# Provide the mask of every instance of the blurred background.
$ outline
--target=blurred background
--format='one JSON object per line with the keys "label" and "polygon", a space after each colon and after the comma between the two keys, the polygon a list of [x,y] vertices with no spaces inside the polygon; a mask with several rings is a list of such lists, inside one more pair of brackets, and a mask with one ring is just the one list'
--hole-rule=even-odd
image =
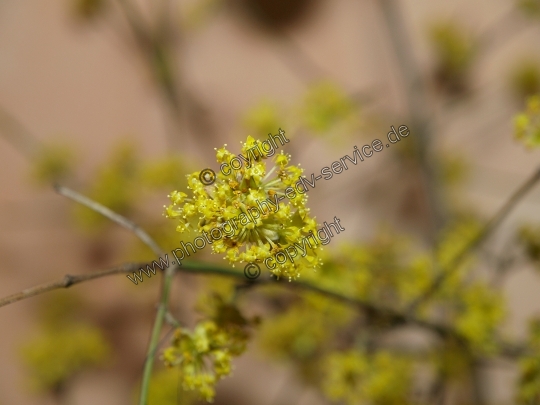
{"label": "blurred background", "polygon": [[[161,213],[171,190],[186,190],[186,174],[209,167],[218,172],[214,149],[226,145],[235,154],[248,135],[262,140],[282,128],[291,141],[283,148],[308,176],[376,138],[384,140],[391,126],[408,125],[410,137],[310,190],[308,205],[319,223],[338,217],[345,228],[327,247],[327,275],[337,290],[379,304],[401,308],[425,289],[435,270],[418,271],[433,250],[444,257],[485,223],[537,169],[536,141],[521,143],[513,121],[520,112],[538,113],[526,100],[540,91],[540,2],[532,0],[449,1],[339,0],[2,0],[0,10],[0,297],[71,274],[83,274],[130,262],[153,260],[152,252],[127,231],[56,193],[51,185],[58,181],[139,223],[168,251],[193,237],[178,234]],[[528,340],[528,324],[540,311],[538,267],[540,189],[532,189],[512,210],[434,307],[436,318],[450,321],[479,346],[467,366],[450,364],[458,357],[449,341],[434,345],[433,337],[413,328],[387,327],[364,313],[360,321],[352,308],[337,309],[290,290],[247,290],[238,305],[247,317],[261,316],[244,354],[234,361],[234,373],[217,384],[216,404],[466,404],[539,403],[540,370],[524,366],[517,357],[500,359],[489,346],[499,335],[519,343]],[[135,404],[160,287],[159,275],[136,285],[117,274],[0,307],[0,404]],[[236,284],[228,279],[180,273],[174,280],[169,310],[189,328],[202,318],[208,294],[230,294]],[[156,361],[150,405],[199,403],[181,389],[179,373],[167,371]],[[411,380],[398,380],[401,362],[338,357],[360,347],[363,354],[398,348],[412,364]],[[490,292],[478,312],[459,323],[477,296],[469,287],[472,273]],[[205,263],[226,263],[207,249],[194,258]],[[173,327],[166,325],[160,349],[166,346]],[[398,263],[403,271],[399,276],[385,269]],[[317,273],[305,277],[317,282]]]}

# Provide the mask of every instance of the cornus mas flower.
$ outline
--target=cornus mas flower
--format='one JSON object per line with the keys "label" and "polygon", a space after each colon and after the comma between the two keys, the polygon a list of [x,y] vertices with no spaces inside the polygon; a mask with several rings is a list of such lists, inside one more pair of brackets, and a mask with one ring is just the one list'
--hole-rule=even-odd
{"label": "cornus mas flower", "polygon": [[234,304],[227,303],[218,296],[214,296],[212,308],[213,313],[208,319],[198,322],[192,330],[182,327],[176,330],[170,346],[164,350],[161,358],[166,366],[170,368],[178,368],[180,381],[184,390],[198,392],[200,397],[212,403],[215,393],[215,385],[221,379],[231,374],[233,367],[232,360],[244,352],[251,333],[251,328],[258,324],[258,318],[249,319],[245,318]]}
{"label": "cornus mas flower", "polygon": [[[261,147],[262,143],[249,136],[242,147],[241,156],[249,158],[249,163],[236,170],[232,167],[228,175],[219,172],[214,183],[208,187],[199,180],[200,171],[187,175],[188,187],[192,193],[192,198],[183,192],[175,191],[168,195],[172,203],[165,209],[165,216],[178,222],[177,230],[182,233],[189,229],[194,229],[202,234],[224,235],[210,243],[213,253],[222,254],[231,264],[253,262],[262,263],[265,259],[283,251],[312,232],[316,233],[316,221],[310,217],[305,190],[296,185],[303,170],[296,166],[289,164],[291,156],[282,152],[273,156],[273,166],[267,170],[270,158],[256,153]],[[284,276],[295,280],[304,268],[316,268],[321,264],[315,249],[307,251],[306,255],[276,266],[272,272],[278,277]],[[216,150],[217,163],[228,163],[237,156],[227,150],[226,146]]]}
{"label": "cornus mas flower", "polygon": [[525,111],[517,115],[514,120],[515,130],[515,137],[523,142],[527,147],[531,148],[540,146],[540,94],[529,98],[527,102],[527,107]]}

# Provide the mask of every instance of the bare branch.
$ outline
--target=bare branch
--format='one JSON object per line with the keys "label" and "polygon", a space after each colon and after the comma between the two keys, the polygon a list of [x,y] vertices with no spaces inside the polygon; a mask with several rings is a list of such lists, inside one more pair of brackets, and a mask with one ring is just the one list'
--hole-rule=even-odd
{"label": "bare branch", "polygon": [[[413,324],[432,331],[442,337],[452,336],[461,339],[457,332],[445,325],[435,323],[402,313],[397,310],[374,304],[368,301],[350,297],[335,291],[329,290],[309,282],[301,281],[287,282],[289,281],[277,281],[274,279],[270,278],[266,280],[258,279],[254,281],[249,281],[249,285],[253,287],[276,283],[286,288],[296,289],[315,292],[324,296],[360,309],[385,319],[390,323],[396,325]],[[219,275],[237,278],[245,280],[245,275],[241,272],[214,265],[192,262],[185,262],[179,269],[180,272],[186,272],[198,274],[206,274]]]}
{"label": "bare branch", "polygon": [[[390,308],[384,308],[365,301],[349,297],[340,293],[329,290],[307,282],[294,282],[276,281],[272,279],[250,282],[250,286],[260,286],[272,283],[277,283],[286,288],[298,289],[315,292],[324,296],[378,315],[387,319],[394,324],[401,324],[410,323],[433,330],[443,337],[454,333],[444,325],[440,325],[402,314]],[[128,263],[121,266],[106,270],[82,275],[65,275],[62,279],[32,287],[4,298],[0,299],[0,307],[56,289],[67,288],[76,284],[110,275],[130,273],[146,265],[146,263]],[[175,268],[181,272],[200,274],[225,276],[245,280],[245,273],[214,265],[191,262],[186,262],[180,267],[175,265],[168,268]],[[167,311],[165,310],[163,318],[167,319]]]}
{"label": "bare branch", "polygon": [[[140,405],[146,405],[147,401],[150,378],[152,373],[154,359],[159,343],[159,338],[167,310],[168,301],[173,277],[178,267],[176,264],[168,267],[165,271],[161,289],[161,295],[153,327],[145,361],[141,386]],[[141,228],[132,221],[83,195],[76,192],[66,187],[55,185],[55,188],[58,193],[71,199],[99,213],[123,227],[131,231],[158,256],[163,256],[165,251]]]}
{"label": "bare branch", "polygon": [[132,221],[91,199],[64,186],[58,185],[54,185],[55,190],[60,194],[77,202],[97,212],[126,229],[132,232],[158,256],[162,256],[164,252],[161,248],[145,231]]}
{"label": "bare branch", "polygon": [[[415,325],[432,332],[442,338],[451,337],[462,342],[466,341],[459,333],[449,326],[405,314],[391,308],[387,308],[324,288],[308,282],[297,282],[278,281],[270,278],[265,280],[248,281],[250,286],[255,287],[278,283],[281,287],[314,292],[326,297],[362,310],[385,319],[390,323],[396,326],[403,325]],[[129,263],[107,270],[81,275],[67,275],[59,280],[32,287],[4,298],[0,299],[0,307],[57,289],[66,288],[76,284],[111,275],[130,273],[146,265],[146,263]],[[213,275],[230,277],[246,281],[244,273],[217,265],[192,262],[184,262],[181,267],[173,266],[166,270],[172,273],[176,270],[181,272],[202,275]],[[510,359],[514,359],[526,353],[524,345],[498,341],[501,356]],[[178,321],[174,319],[164,306],[160,303],[158,309],[163,309],[162,322],[165,321],[178,327]],[[156,350],[153,344],[148,351],[147,360],[152,362]]]}
{"label": "bare branch", "polygon": [[79,275],[65,275],[61,280],[46,283],[38,285],[0,299],[0,307],[16,302],[57,289],[66,288],[87,281],[111,275],[121,274],[133,272],[143,264],[129,263],[111,269]]}

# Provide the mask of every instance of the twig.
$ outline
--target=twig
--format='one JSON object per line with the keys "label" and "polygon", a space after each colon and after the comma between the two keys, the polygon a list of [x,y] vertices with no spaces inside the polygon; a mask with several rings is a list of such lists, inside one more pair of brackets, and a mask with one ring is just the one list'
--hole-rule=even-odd
{"label": "twig", "polygon": [[[171,55],[171,45],[173,36],[169,28],[159,29],[165,26],[164,21],[157,25],[158,30],[154,32],[150,26],[144,22],[143,15],[130,0],[116,0],[134,36],[136,45],[151,73],[152,77],[155,81],[159,90],[162,94],[171,111],[173,120],[177,131],[180,131],[183,127],[181,95],[177,85],[179,81],[177,77],[174,73],[179,71],[173,65]],[[173,134],[169,134],[169,143],[171,147],[178,146],[178,137],[178,133]],[[193,101],[194,97],[190,97],[189,101]],[[167,22],[167,26],[172,25]]]}
{"label": "twig", "polygon": [[[281,281],[277,282],[272,279],[249,281],[251,286],[260,286],[277,283],[284,287],[289,288],[315,292],[329,298],[361,309],[387,319],[394,324],[400,324],[411,323],[433,331],[442,336],[455,335],[453,331],[448,327],[403,314],[391,308],[386,308],[333,291],[321,287],[307,282],[293,282]],[[0,307],[46,292],[61,288],[66,288],[74,284],[110,275],[133,272],[147,264],[143,263],[129,263],[122,266],[104,271],[75,276],[69,275],[64,276],[61,280],[55,281],[30,288],[4,298],[0,300]],[[185,273],[193,273],[203,275],[216,275],[236,278],[245,281],[245,273],[215,265],[195,262],[184,262],[181,267],[171,266],[164,272],[167,279],[167,271],[173,269]],[[168,311],[164,307],[163,319],[165,319]]]}
{"label": "twig", "polygon": [[[177,149],[178,145],[180,132],[189,124],[193,123],[195,131],[209,139],[214,143],[219,143],[219,138],[208,116],[207,108],[203,104],[182,82],[180,73],[173,56],[174,46],[179,40],[180,29],[172,30],[178,25],[171,16],[175,15],[174,11],[166,13],[164,8],[154,31],[150,25],[145,23],[142,13],[130,0],[116,0],[124,16],[135,39],[135,43],[157,86],[169,108],[171,114],[174,131],[168,131],[168,141],[172,149]],[[168,8],[170,3],[166,2]]]}
{"label": "twig", "polygon": [[161,330],[167,313],[167,307],[173,278],[178,267],[176,264],[167,268],[162,282],[160,303],[159,304],[148,348],[147,355],[143,371],[139,403],[141,405],[148,405],[148,399],[150,380],[152,373],[154,360],[157,349],[159,343]]}
{"label": "twig", "polygon": [[0,134],[27,158],[33,158],[38,151],[42,148],[42,143],[38,138],[31,134],[29,130],[18,120],[11,114],[7,112],[4,108],[0,107]]}
{"label": "twig", "polygon": [[517,9],[515,4],[512,4],[493,22],[483,31],[478,36],[478,42],[482,47],[481,51],[485,54],[489,52],[494,45],[497,44],[499,48],[518,34],[529,28],[534,27],[534,24],[524,24],[525,20],[524,12]]}
{"label": "twig", "polygon": [[[443,336],[454,333],[446,326],[433,323],[416,318],[407,316],[389,308],[383,308],[362,300],[352,298],[337,292],[331,291],[307,282],[284,282],[278,282],[283,287],[315,292],[340,302],[354,306],[386,318],[396,324],[412,323],[432,330]],[[32,287],[15,294],[0,299],[0,307],[56,289],[66,288],[72,285],[110,275],[129,273],[147,265],[143,263],[128,263],[121,266],[107,270],[81,275],[66,275],[62,279]],[[173,268],[181,272],[205,275],[217,275],[246,280],[244,273],[215,265],[193,262],[184,262],[182,266],[170,266],[165,272]],[[276,282],[271,279],[259,281],[250,281],[251,286],[261,286]],[[167,318],[167,309],[164,308],[163,318]]]}
{"label": "twig", "polygon": [[503,206],[470,243],[466,246],[455,256],[447,267],[449,269],[439,274],[425,293],[415,300],[409,307],[408,313],[412,313],[419,305],[431,297],[440,287],[446,278],[458,268],[463,263],[464,259],[484,241],[497,227],[506,217],[520,200],[533,188],[540,179],[540,167],[508,200]]}
{"label": "twig", "polygon": [[[139,405],[147,405],[150,380],[156,352],[159,344],[161,329],[166,318],[168,301],[173,279],[177,269],[199,273],[216,274],[244,278],[244,273],[215,266],[196,263],[186,263],[181,267],[175,265],[169,266],[165,271],[161,289],[161,296],[151,335],[144,366]],[[435,332],[443,337],[451,336],[460,341],[465,341],[458,333],[449,327],[427,321],[411,316],[410,312],[403,314],[391,308],[380,308],[368,302],[351,298],[347,296],[306,282],[281,283],[285,285],[319,293],[339,301],[362,308],[368,312],[385,318],[393,324],[397,325],[409,323],[417,325]],[[123,227],[131,231],[152,249],[159,256],[164,255],[163,251],[150,236],[133,222],[102,205],[66,187],[55,185],[57,192],[103,215]],[[10,296],[0,301],[1,306],[59,288],[65,288],[76,283],[112,274],[134,271],[141,266],[132,264],[102,272],[79,276],[66,276],[60,281],[38,286]],[[497,225],[516,202],[534,185],[540,176],[540,169],[510,200],[496,217],[488,224],[486,234]],[[262,285],[268,282],[253,282],[253,285]]]}
{"label": "twig", "polygon": [[472,388],[472,394],[475,404],[480,405],[485,405],[486,403],[485,397],[482,385],[481,373],[480,366],[476,358],[475,359],[471,352],[471,357],[472,357],[469,371],[470,375],[470,380]]}
{"label": "twig", "polygon": [[443,225],[443,205],[437,189],[434,166],[429,156],[429,148],[431,131],[428,117],[429,105],[426,99],[426,91],[418,65],[413,57],[412,46],[399,9],[398,0],[380,0],[378,3],[383,14],[389,34],[391,43],[395,53],[404,83],[404,88],[411,119],[415,129],[416,140],[415,144],[417,157],[421,171],[421,177],[425,187],[432,225],[432,236],[436,235],[437,230]]}
{"label": "twig", "polygon": [[[314,292],[331,299],[360,309],[386,319],[394,325],[412,324],[433,332],[442,337],[453,337],[459,340],[464,341],[460,334],[449,326],[411,316],[390,308],[386,308],[355,298],[306,282],[297,281],[293,282],[282,281],[278,282],[272,279],[250,281],[249,286],[254,287],[278,283],[282,287]],[[145,266],[145,263],[129,263],[112,269],[88,274],[74,276],[66,275],[62,279],[30,288],[4,298],[0,299],[0,307],[53,290],[68,287],[72,285],[110,275],[128,273]],[[215,275],[235,278],[245,281],[245,273],[216,265],[187,261],[175,270],[181,272],[202,275]],[[510,359],[525,354],[524,346],[505,342],[499,340],[498,345],[501,349],[500,354]],[[163,314],[163,319],[170,323],[172,322],[170,315],[165,307]],[[155,348],[152,349],[149,353],[155,353]],[[169,269],[178,266],[171,266]]]}
{"label": "twig", "polygon": [[[169,30],[164,30],[154,33],[149,25],[145,23],[142,13],[130,0],[116,0],[122,13],[126,20],[134,38],[136,46],[156,83],[159,90],[163,94],[166,101],[169,104],[174,115],[174,122],[178,129],[182,128],[180,109],[180,98],[176,86],[175,79],[169,56],[170,40],[171,36]],[[175,145],[177,139],[171,135],[168,140],[171,147]],[[163,22],[157,26],[161,27]]]}
{"label": "twig", "polygon": [[[359,308],[367,312],[384,318],[396,325],[410,323],[428,329],[435,332],[442,337],[449,336],[459,336],[453,330],[445,325],[433,323],[419,318],[402,313],[392,308],[388,308],[376,305],[364,300],[353,298],[335,291],[329,290],[311,283],[303,281],[296,281],[292,282],[284,281],[276,281],[272,279],[262,280],[250,281],[250,287],[259,286],[276,283],[286,288],[297,289],[314,292],[324,296],[351,306]],[[245,280],[244,273],[217,266],[193,262],[185,262],[179,270],[181,272],[186,272],[200,274],[207,274],[220,275],[238,278]]]}
{"label": "twig", "polygon": [[[152,353],[155,354],[164,344],[171,335],[177,328],[177,327],[172,326],[169,330],[161,339],[155,349]],[[146,359],[145,357],[145,361],[146,363]]]}
{"label": "twig", "polygon": [[165,321],[170,325],[176,328],[178,328],[182,327],[182,326],[181,322],[177,320],[175,316],[169,311],[167,311],[165,317]]}
{"label": "twig", "polygon": [[[172,282],[177,266],[176,265],[167,267],[163,280],[161,290],[161,297],[153,327],[144,367],[141,389],[140,404],[146,405],[147,403],[149,385],[155,356],[159,342],[159,337],[167,309],[168,299]],[[158,256],[164,255],[163,249],[141,228],[133,222],[102,205],[66,187],[55,185],[55,188],[58,193],[86,206],[132,232]]]}
{"label": "twig", "polygon": [[145,231],[132,221],[91,199],[67,187],[56,184],[53,186],[58,193],[79,203],[95,211],[128,230],[132,232],[158,256],[162,256],[164,252],[161,248]]}
{"label": "twig", "polygon": [[61,280],[41,284],[21,291],[19,292],[0,299],[0,307],[4,306],[47,292],[57,289],[64,288],[87,281],[107,276],[133,272],[142,266],[142,264],[132,263],[128,263],[121,266],[106,270],[80,275],[65,275]]}
{"label": "twig", "polygon": [[304,82],[311,82],[329,76],[328,72],[315,61],[290,37],[283,33],[275,36],[276,42],[281,49],[277,54],[288,68],[296,75],[298,79]]}
{"label": "twig", "polygon": [[[111,275],[130,273],[134,272],[138,269],[143,268],[150,263],[127,263],[118,267],[86,274],[76,275],[66,275],[59,280],[41,284],[18,292],[0,299],[0,307],[4,306],[47,292],[63,288],[67,288],[73,285]],[[187,273],[197,273],[227,276],[237,276],[244,279],[243,273],[236,272],[231,270],[210,264],[203,264],[191,262],[184,262],[180,270]]]}
{"label": "twig", "polygon": [[129,0],[116,0],[121,9],[124,15],[137,43],[140,47],[146,51],[149,50],[153,41],[151,35],[148,34],[149,30],[144,22],[142,15],[137,8],[133,6]]}
{"label": "twig", "polygon": [[428,398],[430,403],[438,405],[444,404],[444,400],[446,392],[446,382],[444,377],[441,371],[439,371],[437,376],[433,384],[428,393]]}
{"label": "twig", "polygon": [[452,336],[462,341],[462,338],[456,331],[445,325],[424,320],[398,311],[391,308],[377,306],[367,301],[355,299],[339,293],[325,289],[310,283],[302,282],[295,282],[293,283],[283,283],[293,288],[297,288],[318,293],[324,296],[347,304],[361,309],[369,313],[385,319],[390,323],[397,326],[398,325],[412,324],[432,331],[441,337],[447,337]]}

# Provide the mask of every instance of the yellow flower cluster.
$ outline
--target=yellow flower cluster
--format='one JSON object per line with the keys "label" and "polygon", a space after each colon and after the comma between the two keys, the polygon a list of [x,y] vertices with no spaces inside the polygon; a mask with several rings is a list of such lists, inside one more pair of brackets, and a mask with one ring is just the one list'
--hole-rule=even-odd
{"label": "yellow flower cluster", "polygon": [[408,399],[410,391],[412,391],[411,372],[411,364],[407,359],[382,351],[373,355],[353,350],[339,353],[334,353],[328,356],[324,369],[326,375],[323,388],[329,399],[349,405],[368,404],[405,405],[410,403]]}
{"label": "yellow flower cluster", "polygon": [[526,146],[530,148],[540,146],[540,95],[529,97],[527,104],[527,108],[525,112],[518,114],[515,118],[515,138],[523,141]]}
{"label": "yellow flower cluster", "polygon": [[[237,217],[239,225],[233,234],[229,232],[222,239],[214,241],[211,246],[214,253],[223,254],[230,263],[241,262],[251,263],[256,262],[262,263],[265,259],[285,250],[285,249],[317,229],[317,225],[306,207],[307,195],[298,193],[293,194],[285,192],[288,187],[294,186],[303,170],[289,163],[291,157],[283,152],[273,155],[274,166],[268,171],[266,165],[269,158],[248,152],[252,148],[261,149],[261,142],[249,136],[243,145],[241,154],[252,157],[249,167],[243,166],[237,170],[231,169],[229,176],[218,172],[215,183],[207,187],[199,179],[200,171],[188,175],[188,186],[193,195],[190,199],[187,194],[177,191],[172,192],[169,196],[171,203],[165,210],[165,216],[178,221],[177,231],[184,232],[193,229],[201,233],[221,228]],[[272,271],[275,276],[296,279],[304,268],[316,269],[321,263],[316,250],[312,250],[304,257],[300,258],[293,263],[288,262],[278,265]],[[258,202],[268,200],[273,201],[281,201],[278,210],[266,210],[254,221],[249,221],[249,210],[257,209]],[[237,156],[224,147],[216,150],[217,163],[227,163]]]}
{"label": "yellow flower cluster", "polygon": [[108,343],[98,328],[87,325],[64,325],[54,328],[50,327],[27,342],[21,349],[23,360],[30,369],[34,387],[38,390],[49,390],[53,391],[64,384],[78,372],[93,367],[103,365],[107,360],[110,354]]}
{"label": "yellow flower cluster", "polygon": [[244,318],[235,306],[217,300],[217,312],[212,318],[199,322],[192,331],[185,328],[178,328],[175,333],[170,346],[163,351],[162,359],[167,367],[179,367],[180,375],[184,391],[197,391],[203,399],[211,402],[215,395],[215,383],[232,372],[232,358],[241,354],[245,351],[249,335],[247,328],[256,323],[256,320],[250,321]]}

